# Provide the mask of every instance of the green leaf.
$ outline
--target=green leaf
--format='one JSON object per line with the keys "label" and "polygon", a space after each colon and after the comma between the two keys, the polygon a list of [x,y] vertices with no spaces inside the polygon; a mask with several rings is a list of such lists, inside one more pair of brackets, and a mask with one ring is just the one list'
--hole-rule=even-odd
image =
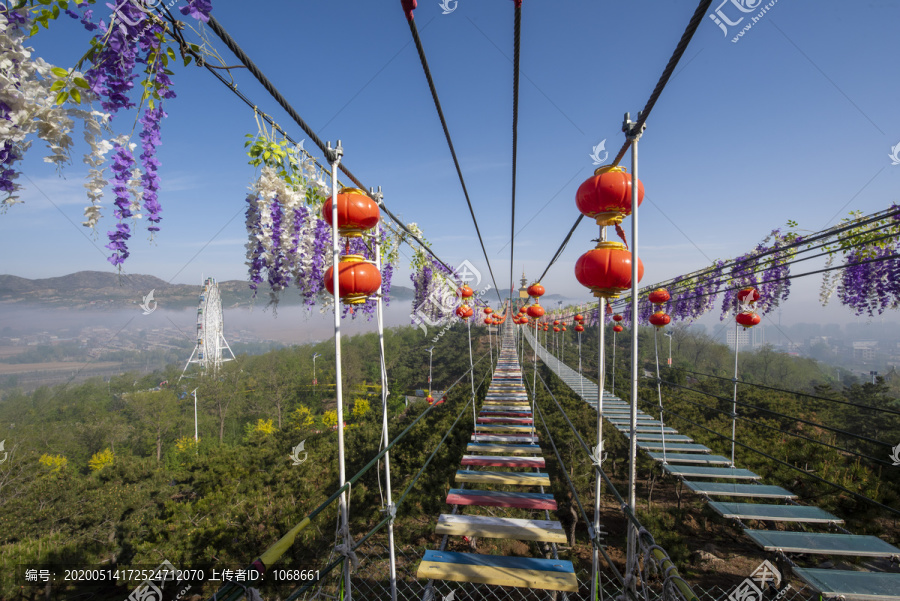
{"label": "green leaf", "polygon": [[51,71],[55,76],[60,78],[64,78],[68,77],[68,72],[66,69],[59,67],[55,67],[51,69]]}
{"label": "green leaf", "polygon": [[67,0],[58,0],[58,4],[61,9],[66,10],[68,9],[68,4]]}
{"label": "green leaf", "polygon": [[191,62],[193,57],[192,56],[188,54],[189,55],[185,55],[184,60],[184,66],[188,66]]}
{"label": "green leaf", "polygon": [[65,103],[68,99],[69,97],[69,92],[65,91],[61,91],[57,96],[56,99],[56,103],[57,105],[61,105]]}
{"label": "green leaf", "polygon": [[83,78],[77,77],[73,79],[74,84],[78,87],[85,89],[89,89],[89,83]]}
{"label": "green leaf", "polygon": [[75,103],[80,104],[81,102],[81,97],[80,93],[77,89],[73,89],[69,92],[71,97]]}
{"label": "green leaf", "polygon": [[51,86],[50,91],[52,92],[56,92],[64,88],[66,84],[65,85],[65,81],[59,80],[54,82]]}
{"label": "green leaf", "polygon": [[172,47],[167,47],[166,52],[166,53],[170,58],[174,59],[176,58],[176,54]]}

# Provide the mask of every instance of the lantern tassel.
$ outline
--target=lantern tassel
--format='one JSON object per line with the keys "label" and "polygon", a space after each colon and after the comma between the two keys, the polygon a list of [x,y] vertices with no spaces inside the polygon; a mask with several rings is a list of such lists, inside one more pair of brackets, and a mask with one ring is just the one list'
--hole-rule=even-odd
{"label": "lantern tassel", "polygon": [[615,224],[616,233],[621,239],[625,245],[626,250],[628,250],[628,243],[623,229],[620,224]]}

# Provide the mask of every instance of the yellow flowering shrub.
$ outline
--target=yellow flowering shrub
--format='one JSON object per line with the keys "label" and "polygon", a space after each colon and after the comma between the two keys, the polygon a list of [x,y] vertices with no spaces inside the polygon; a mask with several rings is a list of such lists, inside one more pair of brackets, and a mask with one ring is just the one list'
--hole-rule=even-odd
{"label": "yellow flowering shrub", "polygon": [[55,455],[43,454],[39,459],[40,464],[50,469],[50,473],[60,473],[67,465],[67,458],[61,455]]}
{"label": "yellow flowering shrub", "polygon": [[93,455],[88,464],[92,471],[96,472],[113,463],[114,459],[114,453],[108,448]]}

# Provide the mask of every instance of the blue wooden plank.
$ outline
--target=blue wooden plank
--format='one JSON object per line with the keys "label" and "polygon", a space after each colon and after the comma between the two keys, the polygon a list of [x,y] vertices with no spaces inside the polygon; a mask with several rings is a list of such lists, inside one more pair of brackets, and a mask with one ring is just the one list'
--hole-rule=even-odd
{"label": "blue wooden plank", "polygon": [[490,555],[430,550],[426,550],[422,560],[438,563],[452,563],[464,565],[471,565],[509,569],[522,569],[564,573],[573,573],[574,569],[572,562],[565,560],[545,559],[539,558]]}
{"label": "blue wooden plank", "polygon": [[787,553],[803,553],[850,556],[859,557],[885,557],[900,556],[900,549],[875,536],[832,533],[799,532],[745,529],[744,533],[766,551],[783,551]]}

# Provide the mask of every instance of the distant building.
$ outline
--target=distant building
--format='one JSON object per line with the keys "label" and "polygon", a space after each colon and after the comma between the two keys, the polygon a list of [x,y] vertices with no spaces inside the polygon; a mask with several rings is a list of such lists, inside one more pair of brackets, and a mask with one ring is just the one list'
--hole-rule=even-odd
{"label": "distant building", "polygon": [[877,341],[869,340],[863,341],[855,341],[852,343],[853,355],[854,359],[857,359],[865,361],[871,361],[875,359],[878,343]]}
{"label": "distant building", "polygon": [[527,299],[529,296],[527,290],[528,286],[527,279],[523,270],[522,278],[520,282],[521,286],[518,292],[519,299]]}
{"label": "distant building", "polygon": [[726,342],[728,346],[733,348],[735,345],[735,340],[737,339],[738,348],[747,347],[750,343],[750,330],[742,328],[728,328],[726,332]]}

